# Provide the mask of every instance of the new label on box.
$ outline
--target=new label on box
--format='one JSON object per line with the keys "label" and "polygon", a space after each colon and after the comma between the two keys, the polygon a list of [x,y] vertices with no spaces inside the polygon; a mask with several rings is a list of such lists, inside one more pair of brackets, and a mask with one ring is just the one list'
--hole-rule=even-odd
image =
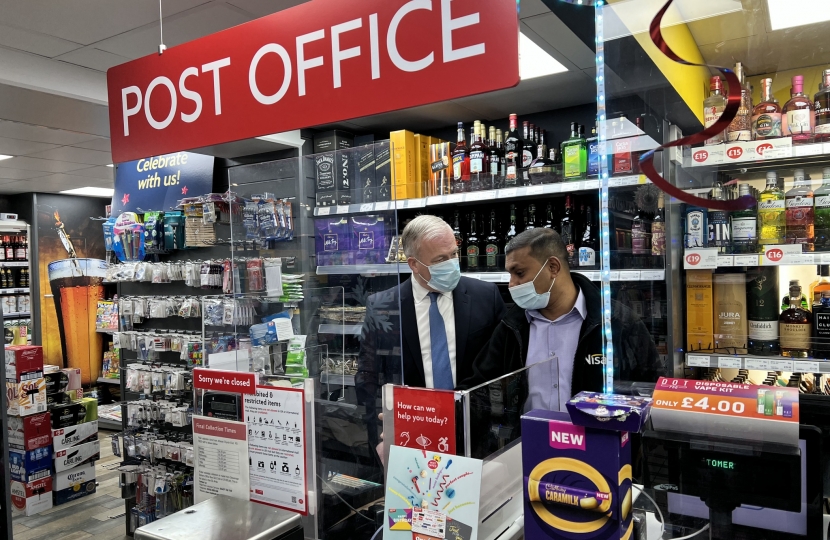
{"label": "new label on box", "polygon": [[25,450],[32,450],[49,445],[52,439],[50,412],[40,414],[23,417],[13,416],[8,416],[8,426],[7,433],[10,447]]}
{"label": "new label on box", "polygon": [[42,479],[27,483],[12,481],[10,485],[10,489],[12,504],[12,515],[31,516],[52,508],[52,477],[46,477]]}
{"label": "new label on box", "polygon": [[100,456],[100,445],[98,440],[59,451],[55,453],[54,468],[56,472],[61,472],[83,464],[97,460]]}
{"label": "new label on box", "polygon": [[53,479],[53,496],[54,504],[57,506],[91,494],[96,491],[96,484],[95,463],[88,464],[79,466],[60,473],[56,473]]}
{"label": "new label on box", "polygon": [[98,420],[64,428],[57,429],[52,431],[52,444],[55,452],[91,441],[93,439],[97,440],[98,434]]}

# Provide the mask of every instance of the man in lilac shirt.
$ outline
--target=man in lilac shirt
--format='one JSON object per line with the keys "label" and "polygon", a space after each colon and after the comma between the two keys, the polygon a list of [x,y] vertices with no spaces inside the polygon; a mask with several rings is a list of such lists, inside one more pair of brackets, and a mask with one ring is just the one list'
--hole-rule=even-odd
{"label": "man in lilac shirt", "polygon": [[[464,381],[463,386],[469,388],[527,366],[534,366],[527,373],[527,401],[520,400],[525,411],[535,408],[564,411],[566,402],[579,391],[603,391],[605,384],[601,294],[598,287],[582,275],[570,272],[568,252],[559,234],[550,229],[539,228],[526,231],[515,237],[506,247],[506,266],[510,276],[510,294],[515,303],[496,328],[488,345],[481,351],[473,364],[474,376]],[[615,392],[630,392],[630,382],[655,382],[664,370],[651,335],[641,319],[624,305],[612,300],[611,319]]]}

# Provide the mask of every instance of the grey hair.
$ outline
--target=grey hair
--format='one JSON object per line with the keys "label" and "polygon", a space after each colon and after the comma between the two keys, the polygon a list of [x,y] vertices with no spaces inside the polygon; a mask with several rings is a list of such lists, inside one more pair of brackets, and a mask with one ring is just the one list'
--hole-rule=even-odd
{"label": "grey hair", "polygon": [[534,228],[523,232],[512,239],[505,247],[505,254],[527,247],[530,247],[530,255],[538,261],[543,263],[552,256],[557,257],[563,266],[568,267],[568,253],[564,243],[560,235],[555,230],[544,228]]}
{"label": "grey hair", "polygon": [[401,240],[404,252],[407,257],[417,257],[418,252],[422,241],[433,239],[446,232],[452,233],[452,229],[442,218],[432,215],[419,215],[409,222],[404,229],[401,238]]}

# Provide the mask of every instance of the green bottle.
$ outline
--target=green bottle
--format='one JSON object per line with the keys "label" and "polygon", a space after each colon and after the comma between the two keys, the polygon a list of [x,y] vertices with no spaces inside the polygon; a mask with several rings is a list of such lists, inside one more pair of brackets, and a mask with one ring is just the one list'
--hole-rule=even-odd
{"label": "green bottle", "polygon": [[575,122],[571,122],[571,134],[570,138],[562,143],[561,147],[564,165],[564,181],[584,179],[586,177],[587,165],[587,143],[585,139],[579,135],[579,125]]}
{"label": "green bottle", "polygon": [[830,168],[824,168],[822,184],[814,193],[814,212],[815,234],[815,251],[830,251]]}

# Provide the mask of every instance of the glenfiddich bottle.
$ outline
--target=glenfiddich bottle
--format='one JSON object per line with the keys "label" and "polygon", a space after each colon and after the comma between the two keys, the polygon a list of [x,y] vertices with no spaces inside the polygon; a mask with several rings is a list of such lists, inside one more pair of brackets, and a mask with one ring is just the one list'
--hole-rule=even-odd
{"label": "glenfiddich bottle", "polygon": [[490,222],[489,233],[485,239],[485,271],[499,271],[502,266],[500,263],[500,256],[501,252],[499,239],[496,228],[496,214],[494,210],[491,210],[490,215]]}
{"label": "glenfiddich bottle", "polygon": [[777,266],[748,267],[746,290],[748,327],[748,354],[767,356],[778,355],[780,350],[778,333],[779,329],[778,319],[779,313],[777,297],[778,270]]}
{"label": "glenfiddich bottle", "polygon": [[477,230],[476,215],[475,211],[471,212],[470,229],[467,238],[466,244],[467,266],[467,270],[471,272],[480,271],[481,257],[482,252],[479,238]]}
{"label": "glenfiddich bottle", "polygon": [[782,312],[779,318],[779,330],[781,350],[781,356],[804,358],[809,356],[811,347],[810,343],[812,331],[812,315],[810,311],[801,307],[799,300],[803,294],[800,285],[795,285],[790,288],[790,303],[788,308]]}
{"label": "glenfiddich bottle", "polygon": [[812,352],[812,356],[817,359],[826,359],[830,358],[830,290],[826,290],[822,292],[820,304],[814,307],[813,316],[813,327],[812,331],[813,335]]}

